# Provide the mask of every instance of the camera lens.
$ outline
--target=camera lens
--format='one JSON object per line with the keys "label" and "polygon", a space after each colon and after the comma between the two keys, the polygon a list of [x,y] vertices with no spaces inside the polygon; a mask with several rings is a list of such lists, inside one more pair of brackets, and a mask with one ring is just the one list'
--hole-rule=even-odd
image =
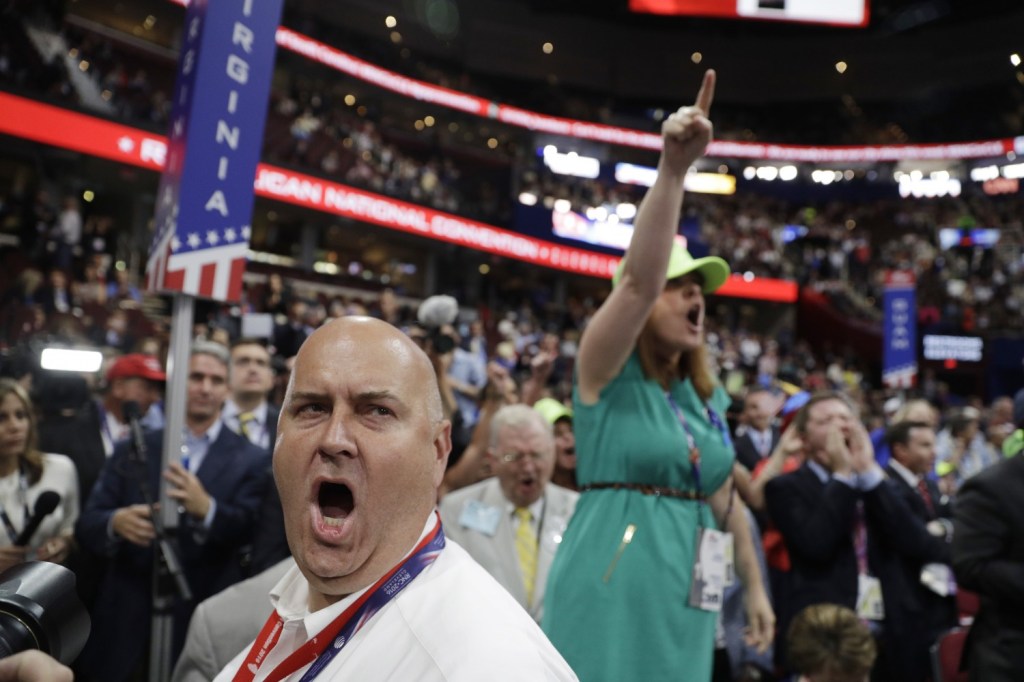
{"label": "camera lens", "polygon": [[27,562],[15,566],[0,574],[0,658],[29,649],[38,649],[67,665],[71,664],[83,648],[90,631],[90,620],[86,610],[76,594],[74,574],[65,567],[49,562]]}

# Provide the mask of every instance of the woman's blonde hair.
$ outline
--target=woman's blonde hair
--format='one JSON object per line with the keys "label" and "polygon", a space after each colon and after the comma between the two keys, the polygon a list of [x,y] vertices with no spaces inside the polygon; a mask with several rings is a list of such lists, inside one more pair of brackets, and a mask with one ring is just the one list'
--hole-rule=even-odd
{"label": "woman's blonde hair", "polygon": [[38,483],[43,471],[43,459],[42,454],[38,449],[37,420],[35,411],[31,400],[26,390],[17,381],[4,377],[0,381],[0,403],[10,394],[14,394],[23,405],[29,422],[29,432],[25,451],[19,455],[19,464],[23,466],[30,485]]}

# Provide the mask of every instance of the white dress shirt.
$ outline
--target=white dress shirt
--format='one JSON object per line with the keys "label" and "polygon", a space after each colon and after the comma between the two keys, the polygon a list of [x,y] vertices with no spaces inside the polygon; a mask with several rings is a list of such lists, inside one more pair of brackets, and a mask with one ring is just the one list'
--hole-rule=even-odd
{"label": "white dress shirt", "polygon": [[[439,557],[367,622],[317,677],[318,682],[339,682],[343,680],[443,682],[513,681],[522,682],[578,680],[572,671],[524,609],[456,543],[449,539]],[[362,593],[356,593],[314,614],[308,611],[308,583],[297,567],[290,570],[271,592],[271,600],[285,625],[279,641],[258,669],[254,682],[263,682],[277,665],[325,627]],[[230,682],[247,657],[248,646],[218,675],[214,682]],[[285,682],[298,682],[309,665],[284,678]],[[432,513],[421,534],[421,539],[432,530],[437,518]]]}

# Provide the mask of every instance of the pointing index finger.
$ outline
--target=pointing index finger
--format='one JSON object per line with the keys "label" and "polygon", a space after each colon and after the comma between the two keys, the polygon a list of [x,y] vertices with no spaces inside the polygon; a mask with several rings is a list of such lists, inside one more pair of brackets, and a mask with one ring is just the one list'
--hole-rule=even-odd
{"label": "pointing index finger", "polygon": [[714,96],[716,81],[716,72],[712,69],[708,69],[705,73],[701,86],[696,99],[695,106],[702,110],[706,117],[709,113]]}

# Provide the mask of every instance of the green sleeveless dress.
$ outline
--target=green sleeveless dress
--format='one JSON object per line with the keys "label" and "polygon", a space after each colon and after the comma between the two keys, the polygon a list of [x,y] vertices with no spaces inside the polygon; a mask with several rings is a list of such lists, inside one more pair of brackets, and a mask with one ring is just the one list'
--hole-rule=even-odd
{"label": "green sleeveless dress", "polygon": [[[706,503],[624,490],[591,490],[582,494],[551,567],[546,588],[543,629],[583,682],[657,682],[662,680],[706,682],[711,676],[717,614],[688,607],[697,526],[716,527],[710,507]],[[685,431],[658,383],[645,379],[635,352],[615,379],[604,388],[596,405],[583,405],[574,390],[574,427],[578,457],[577,474],[578,484],[618,482],[650,484],[685,490],[695,490]],[[673,383],[671,391],[701,452],[700,474],[703,493],[711,494],[726,481],[735,455],[723,432],[710,421],[707,409],[714,409],[722,425],[730,399],[719,386],[706,407],[688,381]],[[628,545],[622,542],[630,524],[636,528]]]}

